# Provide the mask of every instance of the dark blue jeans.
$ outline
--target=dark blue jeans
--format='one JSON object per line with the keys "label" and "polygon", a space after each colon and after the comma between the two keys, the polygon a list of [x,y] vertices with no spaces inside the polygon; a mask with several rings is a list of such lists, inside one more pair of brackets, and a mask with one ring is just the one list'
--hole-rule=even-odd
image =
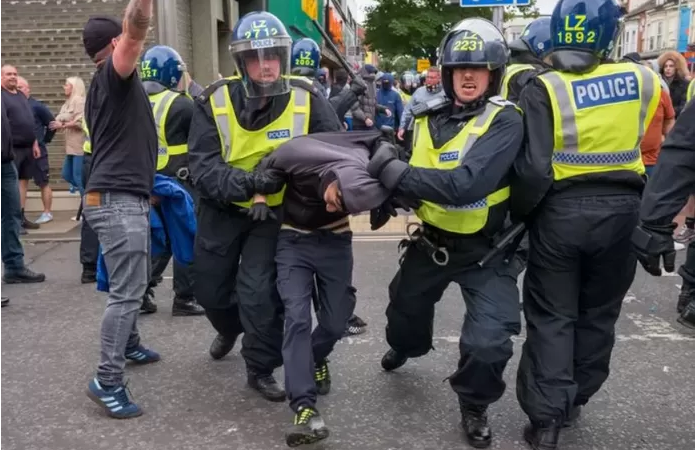
{"label": "dark blue jeans", "polygon": [[83,156],[79,155],[66,155],[62,169],[62,178],[76,188],[82,196],[84,194],[82,177],[83,165]]}
{"label": "dark blue jeans", "polygon": [[14,163],[10,161],[2,164],[1,180],[2,184],[1,202],[2,206],[1,211],[1,246],[2,260],[6,274],[21,271],[24,267],[24,254],[22,245],[19,238],[21,223],[21,210],[18,183],[18,176]]}
{"label": "dark blue jeans", "polygon": [[[314,378],[314,363],[323,361],[332,351],[336,343],[342,336],[355,307],[355,290],[352,285],[353,258],[351,233],[334,234],[329,232],[302,233],[289,230],[281,230],[279,234],[276,257],[278,292],[285,308],[285,323],[282,353],[285,370],[285,385],[291,408],[295,411],[301,406],[315,406],[317,393]],[[318,292],[319,308],[317,312],[317,326],[312,331],[312,292],[316,282]]]}

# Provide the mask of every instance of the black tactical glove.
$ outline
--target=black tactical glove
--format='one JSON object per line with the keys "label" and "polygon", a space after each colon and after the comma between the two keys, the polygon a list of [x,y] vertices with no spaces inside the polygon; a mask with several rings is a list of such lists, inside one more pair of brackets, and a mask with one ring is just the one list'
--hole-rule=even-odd
{"label": "black tactical glove", "polygon": [[664,269],[668,272],[673,272],[675,269],[676,252],[674,248],[673,233],[676,224],[672,224],[664,226],[650,226],[642,225],[636,228],[632,236],[632,241],[640,263],[647,272],[654,276],[661,276],[660,258],[662,257]]}
{"label": "black tactical glove", "polygon": [[370,220],[371,230],[375,231],[386,225],[392,215],[388,212],[382,207],[378,207],[370,211]]}
{"label": "black tactical glove", "polygon": [[265,195],[269,195],[277,193],[281,191],[286,182],[286,174],[280,170],[274,169],[265,169],[267,170],[255,171],[252,175],[253,179],[254,191],[255,194]]}
{"label": "black tactical glove", "polygon": [[[375,147],[376,149],[379,145],[379,143],[384,142],[394,145],[396,144],[395,136],[395,132],[393,128],[385,125],[380,127],[381,136],[378,139],[377,144]],[[398,152],[397,155],[398,157]]]}
{"label": "black tactical glove", "polygon": [[392,197],[379,208],[386,210],[384,211],[392,217],[396,217],[398,215],[397,208],[403,209],[404,211],[409,212],[413,209],[419,208],[421,204],[420,200],[409,199],[404,197]]}
{"label": "black tactical glove", "polygon": [[408,163],[399,160],[396,146],[382,141],[378,145],[367,166],[367,170],[371,177],[378,179],[387,189],[392,190],[396,188],[409,167]]}
{"label": "black tactical glove", "polygon": [[266,203],[262,202],[253,203],[251,207],[240,210],[241,212],[245,212],[253,221],[277,220],[277,217],[270,207]]}
{"label": "black tactical glove", "polygon": [[360,76],[357,76],[351,81],[350,86],[350,90],[357,96],[355,97],[360,96],[364,94],[367,90],[367,86],[365,82]]}

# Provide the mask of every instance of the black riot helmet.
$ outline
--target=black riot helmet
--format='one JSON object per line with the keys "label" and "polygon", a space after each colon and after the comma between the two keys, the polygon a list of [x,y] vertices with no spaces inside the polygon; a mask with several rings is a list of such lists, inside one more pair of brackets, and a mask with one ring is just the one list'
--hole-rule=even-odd
{"label": "black riot helmet", "polygon": [[510,53],[504,36],[492,22],[481,18],[472,18],[462,20],[445,36],[440,46],[440,53],[439,62],[441,66],[443,88],[446,95],[454,101],[456,97],[452,80],[453,70],[457,68],[487,68],[491,73],[491,79],[489,87],[484,96],[488,98],[499,94],[503,77]]}

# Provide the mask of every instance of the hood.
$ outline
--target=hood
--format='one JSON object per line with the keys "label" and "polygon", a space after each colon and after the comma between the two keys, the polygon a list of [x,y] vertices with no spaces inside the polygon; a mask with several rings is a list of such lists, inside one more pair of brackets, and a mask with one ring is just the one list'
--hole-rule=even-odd
{"label": "hood", "polygon": [[[387,90],[391,89],[394,85],[394,79],[393,75],[389,73],[384,73],[386,74],[383,74],[380,80],[380,85],[383,89]],[[387,84],[387,86],[385,89],[385,84]]]}
{"label": "hood", "polygon": [[657,60],[660,70],[660,74],[662,71],[662,69],[667,60],[671,60],[674,61],[676,68],[676,73],[680,78],[684,79],[688,79],[689,73],[686,61],[684,57],[679,53],[675,51],[667,51],[662,53]]}

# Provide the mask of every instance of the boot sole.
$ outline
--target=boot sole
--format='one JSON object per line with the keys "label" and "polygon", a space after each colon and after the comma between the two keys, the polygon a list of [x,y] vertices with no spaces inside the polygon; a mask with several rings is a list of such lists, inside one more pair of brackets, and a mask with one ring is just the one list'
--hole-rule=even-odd
{"label": "boot sole", "polygon": [[87,396],[102,409],[104,410],[109,417],[117,419],[127,419],[139,417],[143,414],[143,410],[138,410],[137,412],[127,416],[113,414],[104,404],[99,397],[93,394],[91,390],[87,389],[86,392]]}
{"label": "boot sole", "polygon": [[272,396],[267,395],[262,392],[257,388],[253,386],[249,385],[249,387],[258,393],[265,399],[272,402],[284,402],[286,399],[286,392],[285,394],[284,390],[282,395]]}
{"label": "boot sole", "polygon": [[205,311],[190,311],[172,310],[172,316],[174,317],[195,316],[200,316],[205,315]]}
{"label": "boot sole", "polygon": [[286,444],[290,447],[296,447],[302,445],[310,445],[328,438],[330,433],[328,429],[324,428],[316,431],[312,434],[307,434],[298,432],[296,433],[289,433],[286,437]]}
{"label": "boot sole", "polygon": [[141,309],[139,311],[140,314],[152,314],[157,312],[157,309],[149,309],[145,310]]}
{"label": "boot sole", "polygon": [[492,438],[485,441],[475,441],[469,440],[467,437],[467,443],[472,447],[480,449],[491,447],[490,446],[492,442]]}
{"label": "boot sole", "polygon": [[29,284],[40,283],[45,281],[45,276],[44,278],[38,279],[33,279],[9,278],[3,278],[2,281],[6,284]]}

